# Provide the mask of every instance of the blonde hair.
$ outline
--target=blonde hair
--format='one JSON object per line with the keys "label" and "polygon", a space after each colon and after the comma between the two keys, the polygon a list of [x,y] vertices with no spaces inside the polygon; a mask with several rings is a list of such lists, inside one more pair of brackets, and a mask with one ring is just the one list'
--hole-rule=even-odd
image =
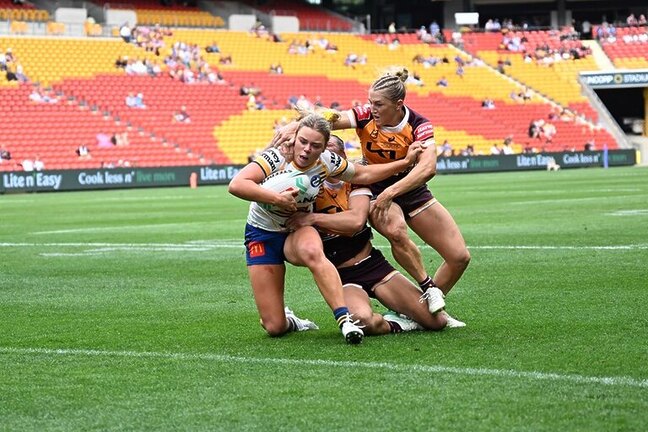
{"label": "blonde hair", "polygon": [[385,97],[394,102],[405,99],[406,93],[405,82],[409,76],[409,71],[405,68],[398,68],[394,67],[389,69],[370,86],[371,90],[382,93]]}
{"label": "blonde hair", "polygon": [[312,129],[316,131],[321,134],[324,138],[324,144],[328,143],[331,133],[331,126],[329,122],[321,115],[313,112],[301,118],[298,125],[297,132],[303,127],[307,127]]}

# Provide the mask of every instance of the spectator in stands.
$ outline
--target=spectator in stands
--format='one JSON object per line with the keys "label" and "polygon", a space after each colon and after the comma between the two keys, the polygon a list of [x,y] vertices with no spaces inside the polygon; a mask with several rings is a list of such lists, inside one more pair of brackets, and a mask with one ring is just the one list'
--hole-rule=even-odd
{"label": "spectator in stands", "polygon": [[305,110],[303,111],[311,110],[313,106],[311,102],[308,100],[304,94],[301,94],[295,104],[296,108],[300,110]]}
{"label": "spectator in stands", "polygon": [[447,79],[443,76],[436,82],[436,86],[441,87],[448,87],[448,84],[449,86]]}
{"label": "spectator in stands", "polygon": [[208,53],[220,53],[220,49],[217,43],[215,41],[213,42],[205,48],[205,51]]}
{"label": "spectator in stands", "polygon": [[119,69],[125,69],[128,64],[129,58],[129,57],[124,55],[124,56],[117,57],[119,58],[115,61],[115,67]]}
{"label": "spectator in stands", "polygon": [[487,109],[495,109],[495,101],[489,98],[485,98],[482,102],[481,104],[482,108]]}
{"label": "spectator in stands", "polygon": [[591,39],[592,33],[592,26],[590,22],[586,19],[581,23],[581,35],[583,39]]}
{"label": "spectator in stands", "polygon": [[463,79],[464,75],[464,70],[463,66],[459,65],[458,65],[456,69],[456,74],[458,77]]}
{"label": "spectator in stands", "polygon": [[452,32],[451,37],[451,43],[461,49],[463,49],[464,43],[461,32],[458,30],[456,30]]}
{"label": "spectator in stands", "polygon": [[128,23],[127,22],[121,25],[119,32],[120,36],[124,41],[124,42],[129,43],[131,42],[132,32],[132,31]]}
{"label": "spectator in stands", "polygon": [[76,149],[76,153],[80,161],[81,160],[87,160],[91,159],[91,156],[89,148],[84,144],[82,144]]}
{"label": "spectator in stands", "polygon": [[172,120],[173,123],[189,123],[191,122],[191,118],[187,110],[185,105],[181,106],[180,110],[173,113]]}
{"label": "spectator in stands", "polygon": [[254,24],[250,30],[250,32],[256,36],[257,37],[265,37],[268,33],[267,29],[266,28],[263,23],[259,20],[257,20]]}
{"label": "spectator in stands", "polygon": [[523,91],[521,93],[520,91],[519,97],[525,102],[531,99],[533,94],[531,90],[527,87],[524,87]]}
{"label": "spectator in stands", "polygon": [[391,22],[388,27],[388,33],[392,35],[396,34],[396,26],[395,22]]}
{"label": "spectator in stands", "polygon": [[28,77],[24,74],[24,70],[22,64],[17,62],[15,64],[15,72],[16,80],[21,83],[26,83],[29,81]]}
{"label": "spectator in stands", "polygon": [[125,131],[121,133],[116,133],[111,136],[110,141],[114,146],[127,146],[130,144],[128,134],[129,133]]}
{"label": "spectator in stands", "polygon": [[538,152],[537,149],[528,142],[527,142],[523,150],[523,153],[528,154],[534,154]]}
{"label": "spectator in stands", "polygon": [[30,159],[25,159],[19,164],[21,165],[23,170],[27,172],[35,171],[34,170],[34,161]]}
{"label": "spectator in stands", "polygon": [[437,22],[436,21],[432,21],[429,26],[429,32],[432,36],[436,38],[437,36],[441,34],[440,28]]}
{"label": "spectator in stands", "polygon": [[552,143],[554,137],[557,131],[555,125],[551,124],[553,123],[546,122],[542,127],[542,136],[547,144]]}
{"label": "spectator in stands", "polygon": [[404,82],[407,84],[413,84],[413,85],[421,87],[425,85],[425,84],[419,74],[413,71],[412,70],[412,75],[408,76],[407,80]]}
{"label": "spectator in stands", "polygon": [[437,149],[437,153],[439,156],[443,156],[447,157],[452,155],[453,153],[453,149],[451,145],[447,139],[445,139],[442,145]]}
{"label": "spectator in stands", "polygon": [[475,154],[473,145],[470,144],[460,151],[460,155],[463,156],[472,156]]}
{"label": "spectator in stands", "polygon": [[125,99],[125,103],[127,107],[133,108],[135,107],[136,101],[134,93],[130,92]]}
{"label": "spectator in stands", "polygon": [[146,106],[143,99],[144,99],[144,97],[142,93],[137,93],[137,94],[135,97],[135,105],[133,105],[137,108],[142,108],[140,109],[146,108]]}
{"label": "spectator in stands", "polygon": [[400,44],[400,40],[397,35],[394,35],[388,45],[388,49],[391,50],[395,50],[399,48]]}
{"label": "spectator in stands", "polygon": [[58,98],[52,95],[48,92],[42,89],[41,85],[35,85],[32,91],[29,96],[29,100],[35,103],[58,103]]}
{"label": "spectator in stands", "polygon": [[490,151],[490,155],[500,155],[502,152],[497,143],[495,143],[491,146]]}
{"label": "spectator in stands", "polygon": [[34,171],[43,171],[45,168],[45,163],[41,160],[40,156],[36,155],[36,159],[34,159]]}
{"label": "spectator in stands", "polygon": [[533,138],[540,139],[541,131],[541,126],[540,122],[542,121],[543,123],[543,120],[532,120],[529,125],[528,134],[529,138]]}
{"label": "spectator in stands", "polygon": [[0,148],[0,164],[4,162],[2,161],[10,161],[12,158],[11,154],[8,150]]}
{"label": "spectator in stands", "polygon": [[270,67],[270,73],[273,74],[283,74],[283,68],[281,64],[279,63],[275,64],[273,63]]}
{"label": "spectator in stands", "polygon": [[584,150],[587,151],[595,151],[596,149],[595,141],[594,138],[590,138],[584,145]]}
{"label": "spectator in stands", "polygon": [[520,95],[521,94],[514,90],[509,94],[510,99],[516,102],[523,102],[523,101]]}
{"label": "spectator in stands", "polygon": [[501,154],[508,155],[514,154],[514,152],[511,146],[513,140],[512,136],[507,136],[504,140],[502,149],[501,150]]}

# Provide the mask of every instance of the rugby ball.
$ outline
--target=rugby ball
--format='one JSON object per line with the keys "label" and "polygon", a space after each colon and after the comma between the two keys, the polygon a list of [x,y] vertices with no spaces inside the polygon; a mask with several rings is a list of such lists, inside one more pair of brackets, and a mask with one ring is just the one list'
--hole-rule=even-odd
{"label": "rugby ball", "polygon": [[[310,210],[311,205],[315,200],[319,192],[321,183],[317,175],[313,178],[299,171],[291,171],[283,170],[270,175],[261,183],[261,187],[281,193],[287,191],[297,191],[298,193],[295,198],[297,202],[297,206],[299,210],[306,211]],[[273,206],[263,206],[269,209],[278,210],[280,208]]]}

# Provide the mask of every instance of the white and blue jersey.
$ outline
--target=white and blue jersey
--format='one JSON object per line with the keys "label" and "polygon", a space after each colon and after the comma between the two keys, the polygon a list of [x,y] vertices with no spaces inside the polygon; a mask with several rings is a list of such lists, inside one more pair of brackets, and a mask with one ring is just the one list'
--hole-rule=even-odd
{"label": "white and blue jersey", "polygon": [[[288,163],[279,150],[274,148],[265,151],[258,155],[253,162],[258,164],[264,172],[266,178],[279,171],[296,171],[309,177],[311,186],[319,188],[328,177],[335,177],[348,182],[355,175],[355,166],[336,154],[325,149],[318,159],[311,166],[304,168],[299,168],[292,162]],[[288,232],[285,224],[290,215],[283,212],[274,211],[266,205],[251,201],[247,221],[250,226],[273,232]]]}

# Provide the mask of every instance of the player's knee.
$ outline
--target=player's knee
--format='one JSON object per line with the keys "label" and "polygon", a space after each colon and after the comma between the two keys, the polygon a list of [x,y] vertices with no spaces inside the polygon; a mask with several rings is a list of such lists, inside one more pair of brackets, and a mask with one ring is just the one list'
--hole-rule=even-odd
{"label": "player's knee", "polygon": [[308,266],[311,264],[316,263],[323,259],[324,257],[323,251],[320,245],[315,245],[305,244],[300,247],[299,255],[302,261]]}
{"label": "player's knee", "polygon": [[371,311],[353,311],[353,319],[355,320],[359,320],[361,324],[367,327],[370,327],[373,323],[373,312]]}
{"label": "player's knee", "polygon": [[410,241],[409,234],[408,235],[407,225],[403,224],[395,224],[392,226],[387,228],[384,234],[390,242],[392,244],[397,246],[404,245]]}
{"label": "player's knee", "polygon": [[455,258],[454,262],[455,266],[456,266],[463,269],[467,268],[471,260],[471,256],[470,253],[467,248],[464,248]]}

